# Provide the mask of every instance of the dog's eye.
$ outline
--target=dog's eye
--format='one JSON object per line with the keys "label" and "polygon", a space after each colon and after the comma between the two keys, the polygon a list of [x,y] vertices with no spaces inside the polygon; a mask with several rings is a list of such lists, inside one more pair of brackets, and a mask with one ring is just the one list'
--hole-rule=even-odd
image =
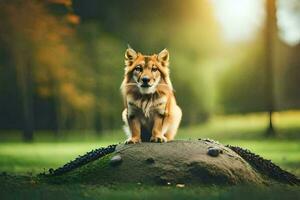
{"label": "dog's eye", "polygon": [[140,72],[142,71],[142,67],[139,65],[138,65],[135,67],[135,71]]}
{"label": "dog's eye", "polygon": [[153,69],[152,67],[152,72],[156,72],[158,70],[155,66]]}

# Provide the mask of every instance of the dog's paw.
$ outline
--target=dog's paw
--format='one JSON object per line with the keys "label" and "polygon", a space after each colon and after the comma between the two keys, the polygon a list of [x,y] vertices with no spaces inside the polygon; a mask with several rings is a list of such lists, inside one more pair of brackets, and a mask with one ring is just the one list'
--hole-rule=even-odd
{"label": "dog's paw", "polygon": [[167,142],[167,138],[164,136],[159,137],[157,136],[153,136],[150,138],[150,142],[161,143]]}
{"label": "dog's paw", "polygon": [[126,140],[125,143],[126,144],[134,144],[142,142],[141,141],[141,139],[139,138],[130,138]]}

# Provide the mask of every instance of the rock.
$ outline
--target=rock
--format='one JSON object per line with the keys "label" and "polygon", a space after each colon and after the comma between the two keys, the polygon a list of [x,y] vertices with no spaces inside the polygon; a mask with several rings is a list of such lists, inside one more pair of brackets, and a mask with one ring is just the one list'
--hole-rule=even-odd
{"label": "rock", "polygon": [[146,161],[148,164],[153,164],[155,162],[153,158],[149,157],[151,158],[147,158]]}
{"label": "rock", "polygon": [[180,188],[184,188],[186,186],[183,184],[176,184],[176,187]]}
{"label": "rock", "polygon": [[[268,181],[260,174],[255,170],[242,158],[236,153],[229,148],[217,143],[200,140],[198,141],[174,141],[166,143],[142,143],[138,144],[118,145],[115,151],[102,157],[61,175],[55,176],[52,179],[58,182],[65,181],[85,183],[98,184],[122,183],[161,184],[167,185],[169,183],[173,185],[179,183],[184,185],[199,184],[228,185],[247,184],[262,185]],[[208,154],[208,147],[213,153],[220,152],[216,158]]]}
{"label": "rock", "polygon": [[122,158],[119,154],[114,156],[113,156],[110,161],[109,164],[112,166],[117,166],[121,164],[122,162]]}
{"label": "rock", "polygon": [[224,153],[223,152],[221,149],[214,147],[209,147],[207,153],[209,155],[213,157],[215,157],[219,156],[220,153]]}

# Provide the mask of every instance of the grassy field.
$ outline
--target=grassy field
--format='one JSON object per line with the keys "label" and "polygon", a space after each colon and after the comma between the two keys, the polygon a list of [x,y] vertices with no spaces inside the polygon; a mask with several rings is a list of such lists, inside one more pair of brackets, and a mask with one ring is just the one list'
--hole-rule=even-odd
{"label": "grassy field", "polygon": [[[243,195],[245,199],[252,199],[254,189],[255,197],[269,199],[300,199],[300,194],[299,187],[281,187],[277,188],[274,194],[274,188],[224,187],[197,187],[187,186],[184,188],[177,188],[174,186],[154,187],[139,185],[108,186],[66,185],[62,186],[39,184],[35,183],[30,177],[42,172],[46,171],[50,168],[55,168],[62,165],[66,162],[93,149],[124,141],[125,137],[121,131],[107,131],[101,136],[97,136],[93,135],[88,132],[82,133],[78,132],[67,132],[59,139],[51,137],[48,133],[42,132],[37,133],[36,141],[32,143],[21,143],[18,133],[14,132],[1,134],[0,151],[0,171],[5,172],[13,176],[9,176],[2,174],[0,177],[0,195],[8,199],[50,199],[58,195],[63,199],[67,198],[72,199],[80,199],[84,198],[93,199],[120,199],[148,199],[152,198],[169,199],[180,199],[184,198],[195,199],[239,199],[239,195]],[[287,113],[276,114],[275,118],[277,134],[276,138],[264,138],[264,132],[266,129],[267,119],[265,114],[259,114],[242,116],[216,117],[207,124],[180,129],[177,139],[185,139],[210,138],[219,141],[224,144],[237,145],[249,149],[265,158],[270,159],[285,169],[300,176],[300,112],[285,112]]]}
{"label": "grassy field", "polygon": [[[79,155],[81,155],[90,150],[103,146],[107,146],[111,142],[75,142],[43,143],[38,143],[29,144],[17,143],[0,143],[0,171],[5,171],[10,173],[27,174],[36,174],[44,171],[50,168],[56,168]],[[290,140],[286,141],[278,140],[265,141],[257,140],[233,140],[227,142],[233,145],[238,145],[249,149],[265,158],[273,160],[275,163],[292,172],[300,175],[300,145],[299,141],[294,141]]]}
{"label": "grassy field", "polygon": [[257,187],[235,186],[228,187],[204,186],[187,186],[183,188],[179,188],[174,186],[154,186],[132,185],[105,186],[93,185],[79,185],[75,184],[69,185],[47,185],[30,183],[30,180],[20,179],[18,183],[12,183],[6,180],[0,182],[0,193],[1,199],[31,199],[29,200],[42,199],[44,200],[49,199],[63,200],[70,199],[88,199],[127,200],[141,199],[145,200],[160,199],[167,200],[188,199],[192,200],[196,199],[215,200],[254,200],[252,199],[259,200],[259,199],[266,200],[298,200],[300,197],[300,192],[299,187],[285,187],[281,186],[269,187]]}

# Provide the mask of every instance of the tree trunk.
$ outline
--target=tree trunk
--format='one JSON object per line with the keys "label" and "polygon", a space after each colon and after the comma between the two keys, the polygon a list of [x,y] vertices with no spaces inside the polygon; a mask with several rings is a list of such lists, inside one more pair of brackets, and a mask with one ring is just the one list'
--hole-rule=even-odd
{"label": "tree trunk", "polygon": [[33,141],[34,123],[33,102],[33,89],[32,70],[33,70],[31,65],[30,58],[23,52],[16,51],[15,54],[16,61],[17,75],[21,96],[22,107],[23,119],[22,127],[23,135],[23,140],[27,142]]}
{"label": "tree trunk", "polygon": [[268,112],[269,122],[268,128],[266,132],[266,136],[270,136],[273,137],[276,135],[273,123],[274,101],[274,71],[273,73],[274,68],[273,57],[274,43],[274,39],[276,36],[276,9],[275,0],[267,0],[266,5],[266,13],[267,11],[266,24],[265,30],[266,36],[266,92],[267,96],[266,100]]}
{"label": "tree trunk", "polygon": [[25,64],[27,64],[26,68],[24,71],[25,84],[24,89],[22,92],[24,120],[23,137],[24,141],[26,141],[28,142],[33,140],[34,124],[33,102],[33,92],[32,67],[30,61],[29,61]]}

